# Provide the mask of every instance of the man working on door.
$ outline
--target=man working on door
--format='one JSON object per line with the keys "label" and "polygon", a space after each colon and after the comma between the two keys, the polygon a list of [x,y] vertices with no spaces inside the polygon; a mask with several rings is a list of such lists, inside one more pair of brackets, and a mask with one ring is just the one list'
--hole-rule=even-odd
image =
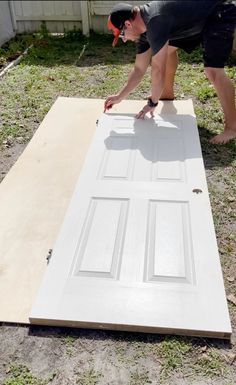
{"label": "man working on door", "polygon": [[125,42],[129,40],[137,42],[137,53],[134,67],[125,86],[115,95],[108,96],[105,102],[105,111],[123,99],[139,84],[151,61],[151,94],[147,103],[138,114],[136,118],[144,118],[147,113],[153,115],[159,99],[173,99],[173,85],[175,72],[177,68],[177,48],[182,48],[190,53],[200,42],[203,47],[203,55],[205,74],[213,85],[215,89],[224,113],[225,123],[225,128],[223,133],[214,137],[211,143],[224,143],[236,138],[236,121],[235,92],[233,83],[227,76],[224,70],[225,63],[229,56],[232,49],[234,30],[236,26],[236,5],[234,1],[226,0],[159,0],[140,6],[133,7],[125,3],[119,3],[113,9],[108,19],[108,28],[112,30],[115,37],[113,43],[113,47],[117,44],[119,37]]}

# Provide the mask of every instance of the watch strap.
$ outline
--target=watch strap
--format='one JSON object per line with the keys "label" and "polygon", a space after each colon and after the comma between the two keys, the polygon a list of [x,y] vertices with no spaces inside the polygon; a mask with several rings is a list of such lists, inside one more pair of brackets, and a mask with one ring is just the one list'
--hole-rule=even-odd
{"label": "watch strap", "polygon": [[152,97],[148,98],[148,102],[147,103],[149,107],[156,107],[158,104],[158,102],[156,103],[153,102],[151,98]]}

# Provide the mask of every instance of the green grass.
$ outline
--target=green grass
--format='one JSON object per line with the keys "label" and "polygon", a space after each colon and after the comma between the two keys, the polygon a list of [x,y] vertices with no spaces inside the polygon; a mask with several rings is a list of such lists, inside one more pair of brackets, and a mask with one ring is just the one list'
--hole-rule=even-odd
{"label": "green grass", "polygon": [[45,380],[38,378],[33,374],[31,372],[25,365],[13,364],[9,367],[8,375],[7,379],[4,381],[3,385],[46,385],[51,380],[49,379]]}
{"label": "green grass", "polygon": [[150,351],[158,360],[161,365],[160,378],[160,383],[164,383],[178,373],[187,378],[212,378],[216,379],[227,375],[229,371],[225,357],[214,348],[208,348],[205,352],[201,352],[199,346],[189,339],[177,337],[166,337],[164,340],[157,344],[150,347]]}
{"label": "green grass", "polygon": [[158,345],[158,354],[162,360],[161,378],[164,379],[170,376],[171,373],[179,369],[183,366],[184,358],[191,349],[191,345],[182,339],[174,338],[168,338]]}
{"label": "green grass", "polygon": [[25,49],[29,47],[30,45],[34,40],[34,36],[32,35],[24,35],[20,36],[17,36],[13,39],[6,43],[2,46],[0,48],[0,70],[5,66],[11,61],[18,57],[19,55],[23,53]]}
{"label": "green grass", "polygon": [[97,371],[92,368],[93,369],[82,370],[76,373],[77,375],[76,383],[79,385],[98,385],[103,376],[102,373],[101,373]]}
{"label": "green grass", "polygon": [[130,376],[130,380],[128,385],[141,385],[152,384],[152,381],[150,380],[148,371],[141,371],[136,369],[135,371],[131,372]]}
{"label": "green grass", "polygon": [[[106,98],[107,95],[116,93],[126,81],[133,64],[135,54],[135,50],[132,43],[123,44],[119,43],[119,47],[112,49],[110,36],[96,35],[86,38],[77,31],[68,32],[63,36],[51,36],[42,32],[38,35],[17,37],[15,41],[8,43],[8,47],[11,52],[13,46],[22,47],[34,43],[29,53],[19,65],[5,76],[1,81],[0,100],[2,108],[0,114],[1,121],[0,132],[0,146],[10,135],[14,138],[23,137],[27,142],[57,97],[62,96],[98,98]],[[176,97],[182,99],[193,98],[197,112],[199,125],[204,127],[212,134],[217,133],[223,129],[223,117],[214,90],[205,78],[203,72],[203,66],[201,62],[201,51],[199,50],[188,56],[180,51],[180,63],[176,78]],[[149,70],[139,87],[131,93],[130,98],[143,99],[149,95],[150,85],[150,72]],[[236,76],[236,68],[229,64],[227,71],[233,80]],[[6,53],[8,48],[3,48]]]}
{"label": "green grass", "polygon": [[227,375],[228,371],[225,360],[222,357],[217,351],[211,351],[207,354],[205,354],[199,357],[196,361],[193,368],[195,374],[203,376],[203,377],[214,378],[218,377],[219,378],[223,377]]}
{"label": "green grass", "polygon": [[[121,83],[122,71],[121,60],[116,54],[113,54],[110,45],[110,38],[94,36],[90,39],[86,39],[79,33],[75,34],[71,37],[51,36],[46,40],[35,40],[35,44],[23,61],[15,69],[10,72],[1,80],[0,99],[2,108],[0,114],[1,121],[0,132],[0,146],[10,135],[14,138],[23,137],[27,142],[55,100],[59,96],[96,97],[100,97],[104,98],[107,94],[115,92]],[[127,49],[124,46],[121,51],[128,57]],[[118,64],[109,64],[117,57]],[[105,43],[105,49],[102,48]]]}
{"label": "green grass", "polygon": [[74,344],[76,339],[73,337],[69,335],[64,338],[64,343],[66,347],[66,354],[70,357],[74,356],[76,353],[76,347],[75,349]]}

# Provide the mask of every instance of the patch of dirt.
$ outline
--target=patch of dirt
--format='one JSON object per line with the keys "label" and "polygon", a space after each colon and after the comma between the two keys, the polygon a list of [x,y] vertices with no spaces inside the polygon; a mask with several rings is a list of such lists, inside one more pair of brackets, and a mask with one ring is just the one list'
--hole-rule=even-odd
{"label": "patch of dirt", "polygon": [[5,147],[1,148],[0,155],[0,182],[2,181],[7,173],[17,160],[23,151],[26,146],[26,144],[22,143],[15,143],[9,146],[9,148]]}
{"label": "patch of dirt", "polygon": [[[235,384],[233,378],[236,368],[234,363],[230,364],[232,373],[231,382],[227,381],[228,376],[225,371],[225,367],[216,370],[220,370],[218,376],[211,378],[194,377],[191,372],[182,373],[182,368],[175,372],[174,367],[170,378],[162,379],[161,374],[163,362],[157,354],[158,345],[163,339],[159,336],[134,334],[104,331],[38,327],[31,327],[3,325],[0,329],[0,381],[2,385],[11,371],[11,364],[27,365],[36,378],[46,380],[50,377],[51,379],[48,383],[55,385],[91,385],[95,384],[106,385],[143,385],[147,384],[198,385],[223,385]],[[204,345],[205,341],[199,339],[197,350],[199,357],[206,355],[207,347],[200,351],[199,347]],[[222,354],[227,355],[229,346],[226,342],[221,343]],[[193,363],[198,361],[195,356]],[[187,365],[192,365],[190,360]],[[170,356],[169,359],[176,359]]]}

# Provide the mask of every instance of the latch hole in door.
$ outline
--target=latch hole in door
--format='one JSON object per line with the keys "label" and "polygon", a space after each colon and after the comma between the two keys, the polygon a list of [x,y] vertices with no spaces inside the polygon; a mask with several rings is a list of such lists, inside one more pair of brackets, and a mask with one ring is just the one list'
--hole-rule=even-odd
{"label": "latch hole in door", "polygon": [[202,190],[198,188],[194,188],[192,191],[192,192],[197,194],[202,193]]}

